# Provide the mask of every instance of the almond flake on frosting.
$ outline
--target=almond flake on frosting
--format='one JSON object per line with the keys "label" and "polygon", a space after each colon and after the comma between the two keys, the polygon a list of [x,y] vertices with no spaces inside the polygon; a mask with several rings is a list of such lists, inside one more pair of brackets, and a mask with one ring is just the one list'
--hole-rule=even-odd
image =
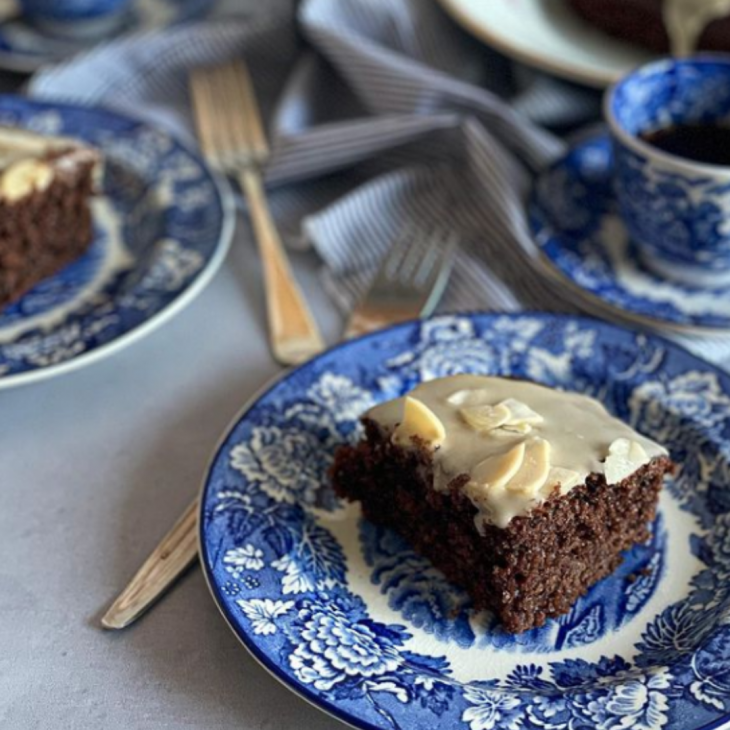
{"label": "almond flake on frosting", "polygon": [[508,422],[511,416],[509,409],[501,403],[495,406],[485,405],[466,406],[460,409],[459,413],[468,425],[479,431],[490,431],[499,427]]}
{"label": "almond flake on frosting", "polygon": [[508,423],[503,425],[494,432],[497,433],[501,432],[506,435],[516,435],[514,434],[524,435],[529,434],[532,430],[532,426],[528,423],[515,423],[517,424]]}
{"label": "almond flake on frosting", "polygon": [[539,424],[543,422],[544,418],[522,402],[512,398],[509,398],[502,401],[500,405],[506,406],[509,410],[511,414],[511,419],[507,421],[507,425],[512,426],[516,426],[524,424],[533,425]]}
{"label": "almond flake on frosting", "polygon": [[522,463],[517,471],[506,485],[507,490],[534,496],[546,482],[550,468],[550,454],[551,450],[549,442],[540,438],[536,438],[526,443],[524,457]]}
{"label": "almond flake on frosting", "polygon": [[583,481],[580,474],[574,470],[557,467],[551,467],[548,473],[546,484],[548,486],[555,486],[560,485],[560,493],[565,494],[573,488]]}
{"label": "almond flake on frosting", "polygon": [[625,438],[620,438],[612,442],[608,450],[608,454],[604,463],[604,475],[608,484],[615,484],[622,481],[632,474],[639,468],[649,462],[650,458],[643,447],[635,441]]}
{"label": "almond flake on frosting", "polygon": [[393,443],[401,445],[410,443],[413,437],[417,437],[427,444],[433,447],[441,445],[446,437],[444,426],[440,420],[427,405],[415,398],[406,395],[404,401],[403,416],[400,424],[395,428],[392,438]]}
{"label": "almond flake on frosting", "polygon": [[51,184],[53,177],[53,171],[50,165],[42,160],[24,159],[9,166],[2,174],[0,178],[0,196],[10,201],[19,200],[35,190],[43,191]]}
{"label": "almond flake on frosting", "polygon": [[475,466],[471,474],[472,480],[482,487],[497,488],[502,487],[510,481],[519,470],[525,456],[525,443],[519,443],[507,452],[489,457]]}

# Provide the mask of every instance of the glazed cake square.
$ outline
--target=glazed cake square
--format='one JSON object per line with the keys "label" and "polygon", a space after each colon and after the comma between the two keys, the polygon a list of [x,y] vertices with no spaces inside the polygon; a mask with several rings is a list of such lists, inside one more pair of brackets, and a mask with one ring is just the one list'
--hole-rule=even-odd
{"label": "glazed cake square", "polygon": [[563,615],[593,584],[612,573],[622,561],[622,552],[648,539],[664,477],[674,469],[665,449],[611,416],[599,402],[584,395],[563,392],[525,381],[461,374],[424,383],[407,396],[378,405],[362,416],[366,436],[355,446],[343,446],[337,451],[331,475],[338,496],[361,502],[364,518],[394,530],[445,574],[451,582],[467,591],[475,608],[494,611],[507,631],[516,633],[542,626],[547,619]]}
{"label": "glazed cake square", "polygon": [[0,128],[0,308],[16,300],[42,280],[56,273],[85,252],[93,239],[93,225],[90,204],[96,179],[100,173],[101,158],[97,151],[70,139],[48,137],[13,128]]}

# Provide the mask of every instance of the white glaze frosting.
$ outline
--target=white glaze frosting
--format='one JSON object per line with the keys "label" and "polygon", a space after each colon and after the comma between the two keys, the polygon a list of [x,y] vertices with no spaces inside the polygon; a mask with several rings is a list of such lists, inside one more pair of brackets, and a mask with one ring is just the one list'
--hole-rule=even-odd
{"label": "white glaze frosting", "polygon": [[709,23],[730,14],[730,0],[664,0],[663,7],[663,19],[670,41],[670,49],[673,56],[686,56],[692,54],[696,49],[700,36]]}
{"label": "white glaze frosting", "polygon": [[[452,479],[465,473],[470,477],[463,491],[477,508],[476,527],[481,530],[486,522],[505,527],[515,516],[525,514],[548,498],[559,484],[562,495],[583,482],[590,473],[605,474],[610,483],[622,480],[653,458],[668,454],[664,448],[609,414],[601,403],[585,395],[561,391],[524,381],[475,375],[458,375],[424,382],[406,396],[383,403],[369,410],[366,417],[375,421],[399,445],[416,448],[415,436],[431,447],[435,489],[444,490]],[[479,409],[477,418],[470,409]]]}
{"label": "white glaze frosting", "polygon": [[[99,163],[99,155],[91,149],[70,138],[44,136],[16,128],[0,127],[0,198],[13,202],[18,200],[35,190],[45,190],[56,176],[73,174],[79,165],[90,162]],[[41,159],[54,150],[67,150],[64,154],[51,162]],[[96,176],[100,175],[100,165],[97,163]]]}

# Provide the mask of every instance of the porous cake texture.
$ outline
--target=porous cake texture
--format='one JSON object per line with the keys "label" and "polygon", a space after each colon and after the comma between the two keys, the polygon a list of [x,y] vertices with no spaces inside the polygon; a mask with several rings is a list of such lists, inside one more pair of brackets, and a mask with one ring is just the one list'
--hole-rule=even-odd
{"label": "porous cake texture", "polygon": [[90,202],[102,162],[98,152],[73,140],[46,137],[15,129],[0,128],[0,308],[16,300],[42,280],[56,273],[85,252],[93,238],[93,226]]}
{"label": "porous cake texture", "polygon": [[394,530],[445,574],[448,579],[468,592],[475,608],[495,611],[507,631],[520,632],[543,625],[547,619],[564,614],[595,583],[617,569],[623,551],[648,539],[664,477],[673,467],[665,449],[611,416],[597,401],[582,395],[558,391],[524,381],[466,375],[429,381],[405,397],[376,406],[363,416],[365,435],[359,444],[339,448],[331,473],[335,490],[341,497],[361,502],[364,518]]}

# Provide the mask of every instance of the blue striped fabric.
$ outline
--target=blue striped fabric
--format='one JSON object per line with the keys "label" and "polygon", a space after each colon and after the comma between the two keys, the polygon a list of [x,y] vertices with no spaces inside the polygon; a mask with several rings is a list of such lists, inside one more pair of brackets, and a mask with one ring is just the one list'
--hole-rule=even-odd
{"label": "blue striped fabric", "polygon": [[[346,311],[364,291],[385,252],[402,230],[446,228],[459,232],[460,252],[441,308],[450,311],[469,309],[587,311],[596,305],[548,278],[527,229],[523,205],[532,174],[564,151],[564,143],[542,125],[562,126],[597,120],[600,102],[596,93],[513,66],[464,35],[432,0],[303,0],[295,17],[295,3],[288,0],[229,0],[221,2],[217,17],[152,36],[139,35],[116,40],[58,66],[41,71],[31,82],[30,93],[43,97],[102,104],[124,111],[131,110],[184,136],[192,136],[186,85],[188,68],[242,54],[249,63],[269,124],[274,154],[267,173],[274,213],[289,246],[315,248],[323,262],[323,283],[337,305]],[[683,342],[713,361],[730,362],[730,341],[692,339]],[[591,312],[607,318],[611,314],[601,309]]]}

